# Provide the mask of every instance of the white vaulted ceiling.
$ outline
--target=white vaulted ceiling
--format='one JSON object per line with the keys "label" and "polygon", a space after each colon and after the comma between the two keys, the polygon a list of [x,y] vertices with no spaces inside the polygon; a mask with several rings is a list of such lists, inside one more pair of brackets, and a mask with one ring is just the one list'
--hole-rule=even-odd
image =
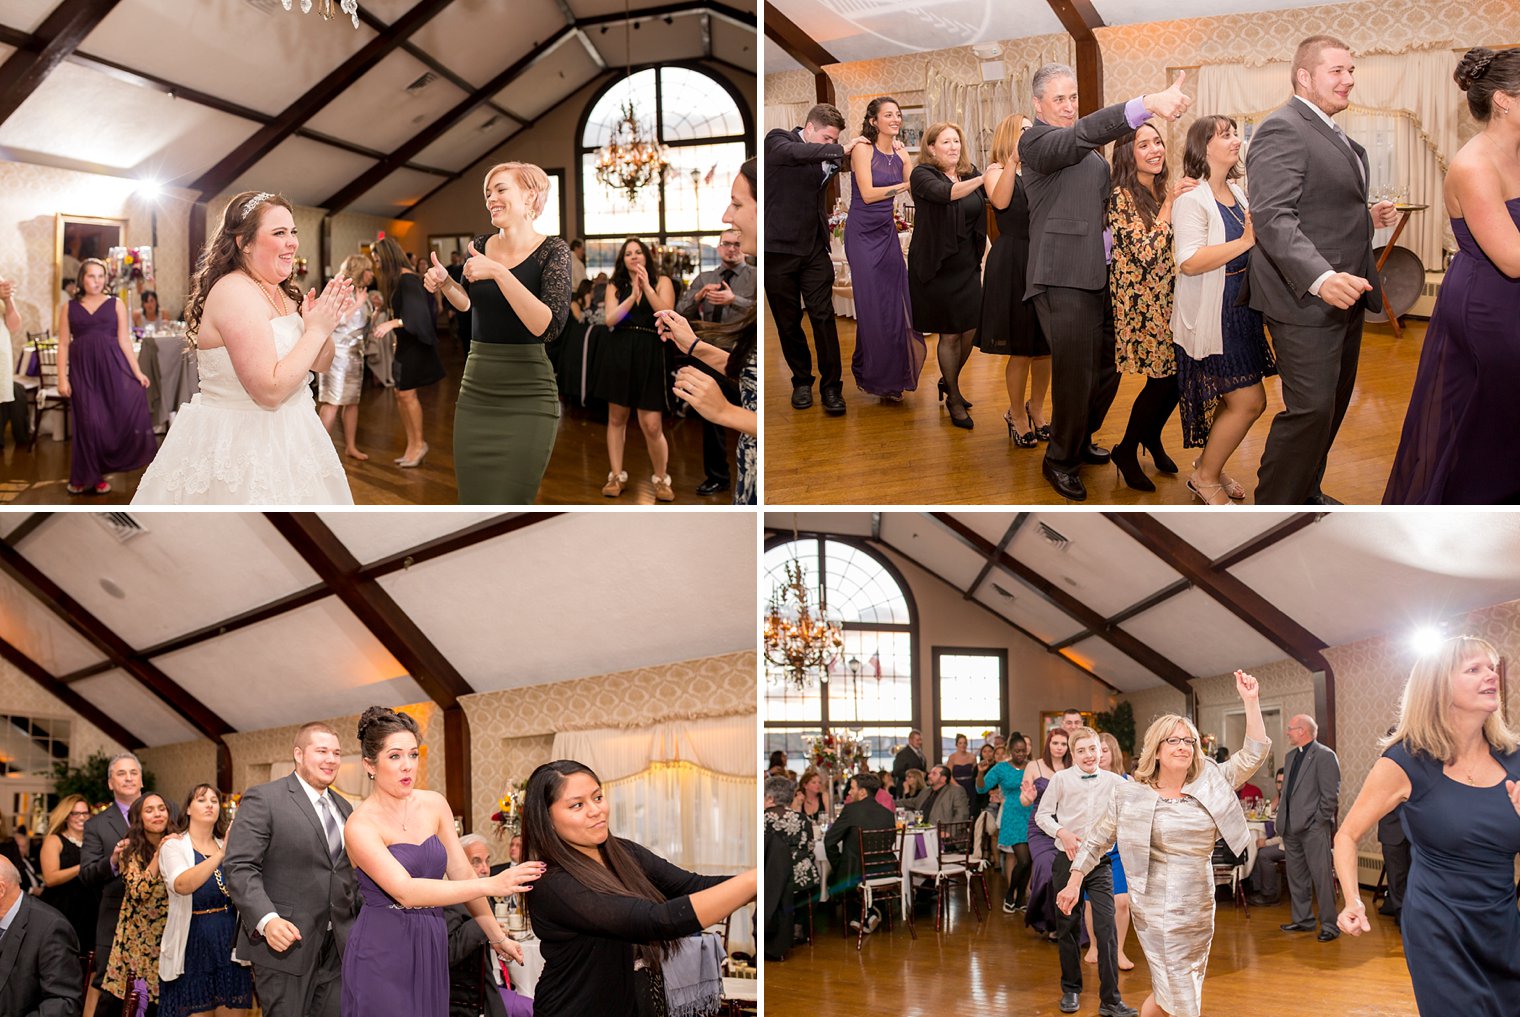
{"label": "white vaulted ceiling", "polygon": [[[1385,634],[1405,633],[1473,610],[1520,598],[1520,516],[1512,513],[1384,512],[1289,513],[1225,512],[1094,513],[1096,512],[1008,512],[767,513],[767,540],[822,533],[862,540],[893,551],[965,593],[992,557],[992,565],[971,598],[1029,636],[1124,692],[1162,685],[1167,679],[1120,645],[1132,639],[1173,669],[1173,677],[1207,677],[1291,658],[1295,625],[1322,649]],[[1184,571],[1189,559],[1202,568],[1209,585],[1238,583],[1274,616],[1264,632],[1259,609],[1236,610]],[[1155,553],[1123,524],[1138,519],[1163,546]],[[1093,618],[1118,630],[1117,641],[1089,624]],[[994,553],[1017,521],[1003,557]]]}
{"label": "white vaulted ceiling", "polygon": [[[390,648],[398,631],[411,627],[474,692],[498,691],[754,649],[756,571],[754,517],[730,513],[332,513],[302,517],[328,536],[328,552],[315,559],[286,537],[280,513],[6,513],[0,524],[0,650],[101,709],[147,746],[195,738],[198,727],[131,669],[143,665],[167,678],[235,730],[257,730],[358,711],[368,704],[400,705],[429,699],[427,676],[411,675]],[[349,586],[388,597],[399,621],[376,620],[343,596]],[[325,579],[328,558],[347,562],[342,577]],[[141,528],[136,536],[120,540],[122,522]],[[113,655],[112,638],[126,648]]]}
{"label": "white vaulted ceiling", "polygon": [[[208,198],[246,188],[282,192],[300,204],[324,208],[334,197],[352,211],[398,216],[588,83],[633,64],[711,59],[753,71],[757,61],[755,0],[694,0],[689,11],[668,11],[662,0],[631,0],[628,31],[624,3],[553,0],[445,0],[432,16],[404,32],[397,23],[435,0],[360,0],[361,25],[285,11],[278,0],[120,0],[0,123],[0,158],[156,181],[168,187],[200,187]],[[242,143],[293,110],[374,41],[399,42],[352,81],[292,117],[291,134],[240,173],[216,174],[212,189],[205,177]],[[77,7],[74,0],[5,0],[0,5],[0,63],[43,50],[43,33]],[[358,194],[349,191],[369,171],[437,123],[443,134]]]}

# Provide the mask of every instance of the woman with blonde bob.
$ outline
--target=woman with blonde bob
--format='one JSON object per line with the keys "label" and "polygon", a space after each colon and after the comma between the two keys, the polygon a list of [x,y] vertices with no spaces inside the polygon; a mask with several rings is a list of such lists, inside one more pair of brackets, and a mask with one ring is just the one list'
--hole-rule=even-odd
{"label": "woman with blonde bob", "polygon": [[916,210],[914,234],[908,254],[909,290],[913,327],[918,333],[938,332],[937,357],[941,375],[938,388],[955,426],[968,430],[974,426],[959,388],[959,375],[971,352],[982,301],[981,263],[986,244],[985,200],[982,174],[972,165],[961,127],[952,121],[932,124],[925,133],[917,164],[909,179]]}
{"label": "woman with blonde bob", "polygon": [[468,248],[462,284],[451,280],[435,253],[423,281],[430,292],[441,292],[455,309],[472,313],[472,341],[456,406],[454,429],[454,461],[461,504],[526,504],[534,502],[555,443],[560,416],[557,381],[545,345],[558,337],[568,318],[571,294],[570,249],[563,239],[538,233],[535,226],[549,195],[549,178],[540,167],[520,161],[495,164],[484,176],[484,199],[495,233],[478,235]]}
{"label": "woman with blonde bob", "polygon": [[368,297],[367,290],[375,281],[372,260],[364,254],[353,254],[344,260],[339,270],[339,276],[353,281],[357,299],[351,312],[341,320],[332,334],[334,353],[332,364],[319,376],[318,411],[323,427],[330,430],[335,420],[341,416],[345,455],[360,462],[370,458],[356,446],[358,408],[363,385],[365,364],[364,355],[367,339],[387,336],[396,326],[394,320],[372,324],[375,309]]}
{"label": "woman with blonde bob", "polygon": [[1057,897],[1057,905],[1067,914],[1078,903],[1083,878],[1116,840],[1128,883],[1133,923],[1152,974],[1153,989],[1140,1008],[1141,1017],[1198,1017],[1201,1012],[1201,991],[1214,929],[1213,848],[1221,836],[1237,854],[1245,851],[1250,834],[1235,791],[1256,770],[1270,749],[1260,708],[1258,682],[1252,675],[1235,671],[1236,688],[1246,711],[1245,745],[1221,765],[1199,753],[1200,736],[1192,721],[1178,715],[1161,716],[1147,731],[1133,778],[1118,789],[1107,814],[1099,819],[1082,844],[1072,864],[1070,881]]}
{"label": "woman with blonde bob", "polygon": [[1334,839],[1335,868],[1347,903],[1337,919],[1340,930],[1356,936],[1371,929],[1356,878],[1357,842],[1396,806],[1414,851],[1399,923],[1417,1006],[1422,1014],[1450,1013],[1486,1017],[1512,1013],[1515,999],[1520,997],[1520,911],[1516,910],[1515,856],[1520,850],[1520,741],[1503,719],[1498,651],[1486,639],[1466,635],[1449,638],[1440,648],[1416,661],[1403,692],[1398,722]]}

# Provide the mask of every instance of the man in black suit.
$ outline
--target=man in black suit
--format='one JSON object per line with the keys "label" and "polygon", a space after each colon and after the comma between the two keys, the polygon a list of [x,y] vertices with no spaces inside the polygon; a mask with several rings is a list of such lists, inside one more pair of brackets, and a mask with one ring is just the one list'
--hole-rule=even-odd
{"label": "man in black suit", "polygon": [[920,730],[914,729],[909,732],[908,744],[896,754],[892,771],[895,793],[900,798],[904,792],[903,783],[906,772],[910,769],[917,769],[927,772],[928,764],[922,748],[923,738]]}
{"label": "man in black suit", "polygon": [[846,123],[836,107],[821,103],[810,110],[802,127],[792,130],[774,129],[765,138],[765,289],[783,353],[792,375],[792,407],[799,410],[812,407],[813,365],[802,323],[804,305],[811,321],[818,362],[820,398],[826,412],[833,416],[846,412],[842,394],[842,368],[832,300],[833,264],[830,258],[825,194],[828,182],[856,144],[869,143],[858,137],[842,147],[837,141]]}
{"label": "man in black suit", "polygon": [[61,912],[21,891],[19,873],[9,860],[0,858],[0,1015],[24,1015],[28,1017],[76,1017],[81,1013],[84,993],[76,933]]}
{"label": "man in black suit", "polygon": [[856,774],[849,779],[845,804],[825,835],[825,848],[831,871],[829,892],[831,897],[842,895],[861,881],[862,868],[857,830],[892,829],[896,823],[894,813],[876,801],[874,796],[880,788],[880,780],[873,774]]}
{"label": "man in black suit", "polygon": [[1052,347],[1052,401],[1051,436],[1041,471],[1062,498],[1083,501],[1087,493],[1077,471],[1082,464],[1106,465],[1111,454],[1092,441],[1118,390],[1112,312],[1108,292],[1108,263],[1112,242],[1105,223],[1111,189],[1109,166],[1099,150],[1155,116],[1175,121],[1190,104],[1181,89],[1182,73],[1169,89],[1110,106],[1079,119],[1076,74],[1069,66],[1050,63],[1036,73],[1031,84],[1036,121],[1021,137],[1019,148],[1023,181],[1030,203],[1030,249],[1026,299],[1033,299],[1042,328]]}
{"label": "man in black suit", "polygon": [[1256,128],[1246,158],[1257,253],[1248,264],[1249,303],[1266,317],[1279,370],[1285,409],[1274,417],[1262,457],[1255,499],[1257,504],[1338,504],[1319,489],[1328,455],[1354,389],[1365,311],[1381,309],[1381,296],[1369,281],[1375,272],[1372,243],[1374,227],[1392,226],[1399,218],[1392,202],[1382,201],[1368,210],[1368,163],[1366,151],[1329,118],[1347,108],[1354,81],[1353,57],[1345,44],[1329,36],[1313,36],[1299,43],[1292,67],[1295,96]]}
{"label": "man in black suit", "polygon": [[[445,907],[450,971],[450,1017],[478,1017],[483,1013],[488,1017],[532,1017],[532,1000],[498,984],[492,973],[501,962],[489,946],[485,931],[464,904]],[[484,879],[491,874],[489,843],[480,834],[470,834],[460,839],[460,845],[477,876]],[[488,900],[493,909],[499,899],[493,897]]]}
{"label": "man in black suit", "polygon": [[235,956],[253,964],[257,992],[266,1017],[338,1017],[340,1005],[341,956],[357,910],[354,873],[344,847],[342,829],[353,807],[330,789],[342,761],[338,734],[326,724],[310,723],[298,730],[293,750],[294,773],[245,791],[229,835],[222,867],[229,895],[240,913]]}
{"label": "man in black suit", "polygon": [[[95,942],[95,974],[91,983],[98,987],[109,957],[124,896],[124,884],[119,873],[119,857],[125,846],[129,827],[127,819],[128,810],[142,793],[142,770],[139,760],[132,753],[119,753],[108,762],[107,783],[114,800],[105,810],[89,819],[84,829],[79,878],[84,885],[99,888],[100,899]],[[117,1017],[121,1011],[121,1000],[102,991],[95,1013],[97,1017]]]}

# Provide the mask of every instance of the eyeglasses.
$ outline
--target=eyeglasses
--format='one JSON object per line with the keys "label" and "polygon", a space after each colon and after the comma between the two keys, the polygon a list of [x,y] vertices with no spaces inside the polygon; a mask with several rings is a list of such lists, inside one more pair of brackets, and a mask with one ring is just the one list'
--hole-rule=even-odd
{"label": "eyeglasses", "polygon": [[723,248],[727,247],[732,248],[738,248],[742,245],[736,241],[734,242],[721,242],[716,246],[719,248]]}
{"label": "eyeglasses", "polygon": [[1168,737],[1163,740],[1166,745],[1174,748],[1184,744],[1195,749],[1198,743],[1196,739],[1189,737]]}

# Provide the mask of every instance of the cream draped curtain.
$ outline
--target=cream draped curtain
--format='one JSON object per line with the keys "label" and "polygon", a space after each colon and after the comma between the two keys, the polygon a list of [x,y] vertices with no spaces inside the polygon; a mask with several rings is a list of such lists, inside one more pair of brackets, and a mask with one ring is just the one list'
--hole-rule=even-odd
{"label": "cream draped curtain", "polygon": [[764,135],[775,129],[789,130],[802,126],[805,116],[815,103],[777,103],[764,106]]}
{"label": "cream draped curtain", "polygon": [[673,720],[642,728],[575,731],[555,734],[551,758],[577,760],[593,768],[603,781],[611,806],[610,825],[617,835],[635,841],[680,867],[709,874],[738,872],[753,867],[757,852],[757,783],[753,764],[754,718],[752,714],[701,720]]}
{"label": "cream draped curtain", "polygon": [[[1370,189],[1403,188],[1410,202],[1430,205],[1427,211],[1414,213],[1399,241],[1418,255],[1427,269],[1440,270],[1450,234],[1441,194],[1447,164],[1458,148],[1458,122],[1463,96],[1451,80],[1458,58],[1448,45],[1393,54],[1375,54],[1358,57],[1352,107],[1337,117],[1346,133],[1369,150]],[[1242,121],[1242,131],[1247,134],[1292,94],[1287,62],[1252,67],[1241,63],[1203,65],[1196,73],[1196,113],[1224,113]],[[1385,243],[1391,231],[1378,231],[1376,244]]]}

